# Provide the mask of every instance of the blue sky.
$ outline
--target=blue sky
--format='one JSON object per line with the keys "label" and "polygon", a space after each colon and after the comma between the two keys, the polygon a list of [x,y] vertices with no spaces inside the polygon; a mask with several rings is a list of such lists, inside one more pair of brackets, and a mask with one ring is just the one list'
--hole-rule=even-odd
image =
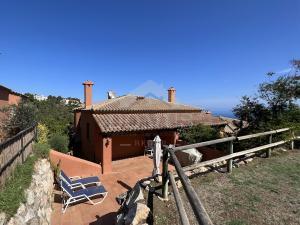
{"label": "blue sky", "polygon": [[95,82],[93,99],[97,101],[106,98],[106,90],[113,90],[120,95],[137,89],[146,82],[152,81],[165,88],[173,86],[177,89],[177,98],[182,102],[204,107],[213,111],[228,110],[237,103],[242,95],[254,93],[259,83],[266,79],[265,74],[269,71],[281,71],[289,68],[289,61],[294,58],[300,58],[300,25],[299,21],[300,1],[264,1],[260,0],[196,1],[147,1],[143,0],[131,1],[71,0],[5,1],[1,0],[0,8],[0,83],[17,91],[77,97],[83,98],[82,80],[91,80]]}

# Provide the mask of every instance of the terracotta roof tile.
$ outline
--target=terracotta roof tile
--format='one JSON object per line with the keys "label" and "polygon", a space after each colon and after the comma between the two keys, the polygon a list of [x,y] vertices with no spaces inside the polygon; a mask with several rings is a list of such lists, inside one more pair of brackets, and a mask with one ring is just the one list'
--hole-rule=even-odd
{"label": "terracotta roof tile", "polygon": [[212,116],[211,114],[203,112],[166,112],[162,113],[114,113],[92,114],[102,133],[108,133],[120,132],[133,131],[154,130],[163,129],[171,129],[190,126],[199,124],[212,125],[222,125],[225,123],[220,118]]}
{"label": "terracotta roof tile", "polygon": [[166,102],[158,99],[147,98],[131,95],[125,95],[117,98],[106,100],[98,104],[95,104],[88,108],[83,110],[93,110],[93,116],[100,129],[104,133],[125,132],[132,131],[155,130],[162,129],[172,129],[199,124],[214,125],[218,125],[227,124],[222,119],[213,116],[209,113],[205,112],[201,109],[186,105]]}
{"label": "terracotta roof tile", "polygon": [[130,95],[126,95],[124,96],[118,97],[113,99],[109,99],[102,102],[98,104],[95,104],[86,109],[88,109],[88,110],[92,109],[95,111],[99,112],[103,112],[132,111],[173,111],[171,110],[178,111],[184,110],[197,111],[201,111],[201,109],[186,105],[166,102],[158,99],[148,98],[138,96]]}

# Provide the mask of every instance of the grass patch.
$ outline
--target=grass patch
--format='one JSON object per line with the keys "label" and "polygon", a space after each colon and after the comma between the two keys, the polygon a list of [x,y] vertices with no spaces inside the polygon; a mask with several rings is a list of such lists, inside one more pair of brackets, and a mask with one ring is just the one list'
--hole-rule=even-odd
{"label": "grass patch", "polygon": [[37,155],[38,158],[48,158],[49,154],[50,146],[48,143],[34,143],[33,147],[33,151],[35,155]]}
{"label": "grass patch", "polygon": [[24,190],[28,188],[30,185],[32,179],[32,175],[34,170],[34,164],[37,159],[37,155],[30,155],[22,165],[17,165],[12,175],[7,181],[0,193],[0,211],[6,213],[8,217],[10,217],[14,215],[17,211],[20,204],[21,203],[25,202],[25,197]]}
{"label": "grass patch", "polygon": [[10,177],[6,182],[4,186],[0,191],[0,212],[4,212],[8,218],[12,217],[17,211],[21,203],[23,203],[26,201],[25,196],[25,191],[30,185],[32,179],[32,175],[34,171],[34,165],[36,161],[40,158],[47,158],[49,153],[50,146],[47,144],[34,143],[33,148],[33,153],[30,155],[28,157],[23,164],[17,165],[14,171]]}
{"label": "grass patch", "polygon": [[233,219],[235,220],[232,220],[226,223],[226,225],[247,225],[244,221],[240,220],[239,220]]}

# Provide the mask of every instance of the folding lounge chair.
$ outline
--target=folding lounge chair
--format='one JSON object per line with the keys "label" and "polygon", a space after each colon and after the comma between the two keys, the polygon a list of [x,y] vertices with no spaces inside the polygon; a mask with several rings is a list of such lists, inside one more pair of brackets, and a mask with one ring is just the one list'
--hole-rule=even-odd
{"label": "folding lounge chair", "polygon": [[[104,187],[105,186],[100,186],[90,187],[83,189],[82,189],[75,191],[70,188],[64,180],[61,180],[61,187],[63,192],[62,196],[63,200],[62,212],[65,213],[66,210],[69,205],[70,204],[77,203],[83,200],[87,200],[94,205],[102,203],[106,197],[108,193]],[[100,201],[96,202],[92,201],[91,198],[97,196],[101,196],[103,197]]]}
{"label": "folding lounge chair", "polygon": [[61,180],[64,180],[71,189],[80,188],[85,188],[90,185],[99,185],[102,183],[98,180],[100,179],[96,176],[93,176],[84,178],[76,177],[68,177],[61,169],[60,174],[60,176],[59,176]]}

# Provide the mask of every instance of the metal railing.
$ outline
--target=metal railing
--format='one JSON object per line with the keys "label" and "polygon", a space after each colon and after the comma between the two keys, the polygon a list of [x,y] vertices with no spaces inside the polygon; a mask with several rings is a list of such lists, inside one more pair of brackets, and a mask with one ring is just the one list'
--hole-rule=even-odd
{"label": "metal railing", "polygon": [[[233,159],[247,154],[254,153],[259,151],[266,150],[266,156],[271,157],[271,148],[290,142],[291,149],[294,149],[294,140],[300,138],[294,136],[294,132],[287,128],[282,129],[274,130],[265,132],[242,136],[237,137],[235,136],[213,140],[199,143],[176,147],[163,146],[163,151],[162,191],[163,198],[167,200],[168,198],[168,187],[170,181],[174,194],[175,200],[179,214],[181,223],[184,225],[190,225],[189,220],[181,198],[180,194],[176,185],[175,178],[179,178],[181,182],[189,203],[191,205],[194,214],[199,224],[204,225],[213,225],[213,224],[202,203],[194,188],[193,188],[189,179],[185,172],[224,161],[227,161],[227,171],[231,173],[233,165]],[[199,163],[184,167],[181,166],[176,156],[175,152],[184,150],[218,144],[228,142],[228,155],[214,159],[205,161]],[[237,152],[234,153],[233,144],[234,141],[240,141],[265,136],[269,135],[269,144],[264,145],[246,150]],[[291,131],[291,136],[289,139],[278,141],[272,144],[272,135],[281,133],[287,131]],[[170,158],[176,169],[177,176],[168,171],[168,164]]]}

